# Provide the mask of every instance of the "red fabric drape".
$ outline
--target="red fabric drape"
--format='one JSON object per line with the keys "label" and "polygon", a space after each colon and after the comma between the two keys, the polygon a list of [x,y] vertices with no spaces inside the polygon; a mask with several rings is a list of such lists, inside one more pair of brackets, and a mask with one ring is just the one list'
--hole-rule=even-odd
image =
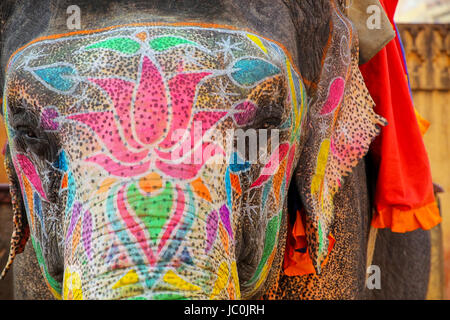
{"label": "red fabric drape", "polygon": [[[283,267],[284,271],[287,276],[296,276],[316,273],[311,259],[309,253],[307,246],[306,234],[304,226],[305,224],[304,220],[305,216],[304,209],[296,210],[296,217],[294,225],[289,224],[288,229],[287,241],[286,245],[284,262]],[[328,237],[329,241],[328,253],[332,252],[335,243],[335,239],[331,233]],[[328,262],[328,256],[322,264],[323,267]]]}
{"label": "red fabric drape", "polygon": [[[369,155],[374,160],[378,173],[375,200],[375,214],[371,225],[377,228],[389,228],[394,232],[404,233],[421,228],[427,230],[435,226],[442,221],[435,201],[429,161],[422,137],[430,125],[414,109],[402,46],[398,36],[390,42],[373,58],[369,62],[359,67],[362,73],[369,91],[376,104],[375,112],[387,119],[388,125],[381,129],[381,133],[375,140],[371,146]],[[304,228],[304,214],[303,209],[289,214],[296,214],[295,225],[289,225],[284,263],[284,273],[289,276],[298,276],[316,273],[307,250],[306,236]],[[394,28],[393,19],[398,1],[394,0],[380,0]],[[334,237],[329,234],[330,244],[328,251],[332,251],[335,241]]]}
{"label": "red fabric drape", "polygon": [[[404,60],[402,46],[398,36],[390,42],[373,58],[369,62],[359,67],[362,73],[369,91],[376,104],[375,111],[387,119],[388,125],[382,128],[380,136],[376,138],[370,149],[370,155],[374,160],[378,170],[375,200],[375,215],[371,224],[377,228],[389,228],[394,232],[407,232],[421,228],[426,230],[430,229],[442,221],[435,201],[429,161],[422,137],[427,127],[426,121],[417,116],[414,108],[409,86],[406,67]],[[393,26],[395,26],[393,20],[398,0],[380,0]]]}

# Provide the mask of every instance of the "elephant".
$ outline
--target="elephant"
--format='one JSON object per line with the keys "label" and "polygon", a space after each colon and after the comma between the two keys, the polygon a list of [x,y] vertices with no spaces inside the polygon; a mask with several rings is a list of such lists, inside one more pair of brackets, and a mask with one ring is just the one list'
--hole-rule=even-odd
{"label": "elephant", "polygon": [[[398,236],[387,230],[379,230],[373,256],[368,253],[374,168],[365,156],[372,141],[386,122],[373,111],[373,103],[358,68],[360,47],[355,22],[346,17],[344,0],[267,0],[129,1],[45,0],[38,3],[30,1],[5,2],[6,21],[2,27],[3,115],[8,137],[5,165],[10,179],[14,226],[8,270],[17,254],[25,251],[15,268],[16,285],[23,298],[53,296],[59,299],[308,299],[425,298],[429,272],[430,232],[418,231]],[[289,226],[302,217],[308,244],[305,248],[314,271],[304,275],[287,275],[283,270]],[[367,260],[380,266],[383,286],[379,291],[366,288]],[[82,29],[68,31],[67,8],[74,5],[80,8]],[[32,277],[38,289],[27,295],[24,283]],[[36,269],[43,274],[42,284],[36,283]],[[301,206],[303,217],[295,216]]]}

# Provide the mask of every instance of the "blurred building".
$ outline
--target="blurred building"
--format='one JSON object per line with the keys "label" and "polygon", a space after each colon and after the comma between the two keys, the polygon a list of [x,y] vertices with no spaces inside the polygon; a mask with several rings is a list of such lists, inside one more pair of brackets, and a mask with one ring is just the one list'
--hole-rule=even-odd
{"label": "blurred building", "polygon": [[398,6],[396,14],[395,19],[397,23],[450,23],[450,0],[400,0]]}
{"label": "blurred building", "polygon": [[[450,127],[449,122],[450,80],[450,0],[399,0],[395,18],[399,28],[402,41],[405,47],[405,52],[413,95],[414,104],[420,115],[431,123],[429,131],[425,134],[424,139],[431,163],[433,181],[443,187],[444,192],[439,194],[438,198],[443,219],[443,223],[432,231],[432,267],[434,271],[430,276],[429,299],[450,299],[450,161]],[[433,266],[443,266],[444,272],[436,272]],[[440,287],[443,282],[445,287]],[[442,247],[437,246],[440,242]]]}

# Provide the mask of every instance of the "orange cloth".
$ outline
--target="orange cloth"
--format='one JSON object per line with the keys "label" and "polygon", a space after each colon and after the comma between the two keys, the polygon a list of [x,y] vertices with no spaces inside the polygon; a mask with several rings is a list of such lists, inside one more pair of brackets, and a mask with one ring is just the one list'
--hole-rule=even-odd
{"label": "orange cloth", "polygon": [[[388,120],[388,125],[382,128],[380,136],[376,138],[370,149],[370,154],[373,159],[378,170],[378,174],[375,198],[375,213],[372,223],[375,228],[390,228],[394,232],[404,233],[421,228],[427,230],[442,222],[434,196],[430,165],[422,136],[429,124],[417,114],[414,108],[408,81],[406,65],[404,61],[403,50],[397,31],[397,37],[390,42],[373,58],[367,63],[360,67],[370,93],[376,104],[375,111]],[[393,19],[398,0],[380,0],[391,22],[395,26]]]}
{"label": "orange cloth", "polygon": [[[311,274],[316,274],[315,269],[307,248],[307,243],[304,225],[304,212],[297,210],[295,222],[293,226],[291,225],[288,226],[288,231],[284,263],[283,267],[284,271],[287,276],[297,276]],[[330,234],[328,237],[329,241],[328,253],[332,251],[335,241],[334,237]],[[328,260],[329,255],[322,264],[322,268],[326,264]]]}
{"label": "orange cloth", "polygon": [[415,110],[415,114],[418,122],[419,128],[420,131],[422,136],[428,131],[430,124],[429,122],[422,117],[421,116],[417,111],[418,110]]}
{"label": "orange cloth", "polygon": [[[387,119],[388,125],[382,128],[380,136],[375,139],[370,149],[370,156],[374,159],[378,172],[375,200],[375,214],[371,224],[377,228],[390,228],[394,232],[399,232],[403,233],[421,228],[427,230],[439,224],[442,220],[434,197],[430,166],[428,158],[422,138],[430,124],[418,114],[414,108],[408,78],[406,65],[400,40],[396,31],[397,36],[371,60],[360,67],[370,93],[376,104],[375,111]],[[302,210],[291,210],[297,214],[294,225],[289,224],[283,269],[287,276],[298,276],[316,273],[309,255],[304,225],[304,214]],[[380,0],[392,24],[398,0]],[[329,238],[330,242],[328,253],[332,251],[335,241],[334,237],[330,233]],[[321,266],[327,263],[328,257]]]}

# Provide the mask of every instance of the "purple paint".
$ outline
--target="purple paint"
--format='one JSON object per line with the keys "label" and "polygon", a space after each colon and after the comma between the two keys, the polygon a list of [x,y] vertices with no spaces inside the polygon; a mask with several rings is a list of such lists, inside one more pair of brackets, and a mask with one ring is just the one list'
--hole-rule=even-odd
{"label": "purple paint", "polygon": [[219,219],[218,215],[216,211],[212,211],[214,212],[211,212],[207,219],[206,232],[207,230],[207,236],[206,253],[208,253],[211,249],[217,236],[218,223]]}
{"label": "purple paint", "polygon": [[41,128],[45,130],[55,131],[59,129],[59,124],[53,120],[60,116],[59,115],[58,111],[53,107],[47,107],[42,111],[41,116]]}
{"label": "purple paint", "polygon": [[220,215],[222,222],[232,240],[233,238],[233,233],[231,228],[230,217],[230,212],[227,206],[225,205],[221,207],[220,211]]}
{"label": "purple paint", "polygon": [[71,221],[69,225],[66,237],[66,240],[68,240],[72,234],[74,230],[80,216],[82,205],[78,202],[76,202],[73,207],[72,215],[71,217]]}
{"label": "purple paint", "polygon": [[92,260],[92,245],[91,247],[92,239],[92,217],[90,212],[89,210],[84,213],[84,214],[82,226],[83,226],[82,237],[84,247],[87,255],[90,260]]}

